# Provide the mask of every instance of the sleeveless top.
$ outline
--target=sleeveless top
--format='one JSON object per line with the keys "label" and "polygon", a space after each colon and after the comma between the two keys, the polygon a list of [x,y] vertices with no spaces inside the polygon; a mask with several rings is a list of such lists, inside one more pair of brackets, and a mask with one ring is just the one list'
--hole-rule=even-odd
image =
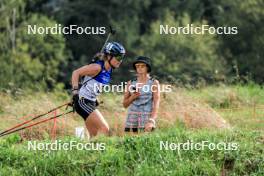
{"label": "sleeveless top", "polygon": [[110,83],[111,79],[112,67],[110,70],[106,70],[104,66],[104,61],[100,60],[99,60],[95,62],[101,66],[101,70],[99,74],[94,77],[86,76],[84,77],[83,84],[80,89],[79,92],[79,98],[81,98],[82,97],[92,101],[96,101],[96,97],[102,92],[100,91],[104,85],[106,85]]}
{"label": "sleeveless top", "polygon": [[131,86],[139,87],[140,96],[131,103],[128,109],[128,112],[125,126],[127,127],[125,128],[144,128],[145,124],[151,116],[152,109],[153,103],[153,93],[151,89],[152,86],[154,81],[152,78],[150,78],[145,85],[141,84],[138,84],[138,86],[136,86],[137,82],[137,80],[135,80],[131,81]]}

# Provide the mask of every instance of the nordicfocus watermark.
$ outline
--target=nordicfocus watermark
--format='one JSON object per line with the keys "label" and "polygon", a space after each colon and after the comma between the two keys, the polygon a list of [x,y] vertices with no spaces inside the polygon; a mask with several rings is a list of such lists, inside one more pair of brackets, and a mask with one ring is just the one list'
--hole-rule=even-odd
{"label": "nordicfocus watermark", "polygon": [[61,150],[67,150],[65,151],[72,150],[87,150],[102,151],[106,149],[106,144],[104,143],[84,143],[76,141],[64,142],[63,142],[60,140],[55,140],[54,142],[50,143],[43,143],[35,141],[28,141],[28,144],[27,149],[36,151],[37,150],[41,151],[46,150],[52,151]]}
{"label": "nordicfocus watermark", "polygon": [[160,141],[160,150],[174,150],[178,151],[179,154],[181,152],[179,151],[184,151],[195,150],[200,151],[208,149],[211,150],[230,151],[234,151],[239,149],[239,144],[237,143],[228,143],[224,142],[214,143],[208,141],[194,142],[191,140],[189,140],[183,143],[175,143],[167,141]]}
{"label": "nordicfocus watermark", "polygon": [[87,26],[83,27],[83,26],[74,25],[64,26],[60,24],[56,24],[53,26],[47,26],[31,25],[27,25],[27,34],[35,35],[38,34],[43,35],[54,34],[52,35],[60,34],[69,35],[74,34],[83,35],[81,34],[92,35],[102,35],[106,33],[106,27],[102,26],[101,27]]}
{"label": "nordicfocus watermark", "polygon": [[160,25],[160,34],[187,34],[185,35],[192,34],[209,34],[226,35],[233,35],[238,34],[238,27],[222,26],[216,27],[208,25],[195,26],[194,24],[188,24],[185,26],[174,26],[164,25]]}
{"label": "nordicfocus watermark", "polygon": [[172,92],[172,85],[167,84],[157,85],[151,84],[153,85],[139,83],[128,85],[128,83],[126,82],[121,82],[120,84],[116,85],[111,85],[93,84],[94,85],[86,84],[86,85],[88,89],[93,89],[94,92],[107,92],[105,93],[113,92],[122,93],[126,91],[133,92],[137,92],[141,91],[146,92],[152,91],[153,92],[157,92],[157,91],[166,93],[171,92]]}

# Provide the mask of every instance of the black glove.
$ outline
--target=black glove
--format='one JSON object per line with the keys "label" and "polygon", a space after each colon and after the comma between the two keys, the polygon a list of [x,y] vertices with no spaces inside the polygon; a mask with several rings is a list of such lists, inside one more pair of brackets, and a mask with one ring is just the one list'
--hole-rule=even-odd
{"label": "black glove", "polygon": [[72,99],[71,106],[72,104],[73,112],[75,112],[76,108],[76,104],[77,104],[79,99],[79,95],[77,94],[73,94]]}
{"label": "black glove", "polygon": [[96,98],[95,105],[96,107],[99,106],[99,102]]}

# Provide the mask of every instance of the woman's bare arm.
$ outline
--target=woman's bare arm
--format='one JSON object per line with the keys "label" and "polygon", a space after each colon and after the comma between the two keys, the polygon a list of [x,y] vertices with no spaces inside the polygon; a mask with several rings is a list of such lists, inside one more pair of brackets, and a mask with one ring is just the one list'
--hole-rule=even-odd
{"label": "woman's bare arm", "polygon": [[152,119],[156,120],[158,112],[160,101],[160,85],[158,80],[155,80],[153,86],[154,84],[153,91],[153,105],[151,117]]}
{"label": "woman's bare arm", "polygon": [[77,69],[73,71],[72,76],[72,87],[74,88],[78,88],[79,80],[80,77],[83,76],[87,75],[92,77],[98,74],[101,70],[101,66],[98,64],[88,64],[90,65],[86,65]]}
{"label": "woman's bare arm", "polygon": [[123,101],[123,107],[127,108],[139,95],[140,97],[140,93],[139,92],[135,92],[131,94],[129,90],[130,84],[131,86],[131,81],[128,81],[127,85],[126,85]]}

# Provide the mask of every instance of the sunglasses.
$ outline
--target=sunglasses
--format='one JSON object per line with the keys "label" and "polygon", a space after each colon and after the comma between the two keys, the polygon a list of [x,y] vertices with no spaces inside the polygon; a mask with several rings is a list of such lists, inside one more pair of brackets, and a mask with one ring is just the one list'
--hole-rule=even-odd
{"label": "sunglasses", "polygon": [[135,67],[138,68],[142,68],[146,67],[146,64],[135,64]]}
{"label": "sunglasses", "polygon": [[122,62],[122,61],[124,57],[124,55],[118,55],[120,56],[115,56],[115,59],[120,62]]}

